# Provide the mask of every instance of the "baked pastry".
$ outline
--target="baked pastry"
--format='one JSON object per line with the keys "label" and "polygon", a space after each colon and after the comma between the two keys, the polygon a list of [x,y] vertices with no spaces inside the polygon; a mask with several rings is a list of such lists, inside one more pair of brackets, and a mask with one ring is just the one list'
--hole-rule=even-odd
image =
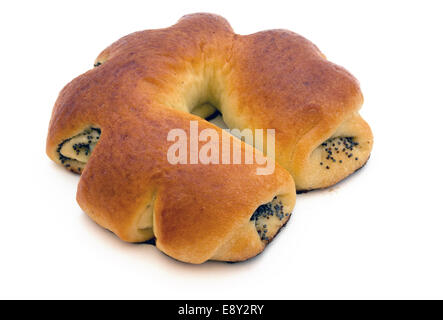
{"label": "baked pastry", "polygon": [[[93,63],[96,67],[75,79],[62,90],[54,107],[47,140],[47,153],[51,159],[76,173],[82,173],[77,192],[77,201],[85,212],[99,224],[115,233],[124,240],[138,242],[155,238],[157,247],[170,256],[185,262],[200,263],[208,260],[241,261],[257,255],[287,221],[295,201],[294,179],[298,189],[307,190],[328,186],[339,181],[363,165],[368,158],[372,145],[371,130],[357,112],[363,100],[357,81],[345,70],[329,62],[311,42],[289,31],[273,30],[246,36],[236,35],[225,19],[213,14],[194,14],[183,17],[175,26],[164,29],[137,32],[122,38],[103,51]],[[203,119],[212,116],[219,111],[230,128],[248,129],[275,128],[276,158],[275,172],[269,175],[256,175],[258,164],[222,165],[173,165],[167,161],[167,135],[172,129],[179,128],[189,134],[189,121],[197,121],[200,130],[212,128],[221,134],[221,130]],[[243,152],[249,154],[256,152],[251,146],[241,143]],[[271,151],[261,148],[266,155]]]}

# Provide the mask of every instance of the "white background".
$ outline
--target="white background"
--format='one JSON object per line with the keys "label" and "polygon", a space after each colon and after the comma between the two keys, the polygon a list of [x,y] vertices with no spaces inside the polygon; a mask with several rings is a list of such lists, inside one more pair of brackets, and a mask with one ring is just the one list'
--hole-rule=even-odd
{"label": "white background", "polygon": [[[438,2],[376,1],[323,2],[237,1],[133,1],[104,1],[3,2],[0,6],[0,83],[1,147],[0,268],[0,298],[246,298],[253,299],[300,298],[443,298],[443,221],[442,198],[443,141],[442,137],[443,45],[443,11]],[[81,211],[75,200],[78,177],[53,164],[45,154],[45,141],[51,110],[59,91],[68,81],[92,67],[94,59],[102,49],[123,35],[139,30],[169,26],[185,14],[199,11],[214,12],[227,18],[237,33],[244,34],[272,28],[287,28],[303,35],[317,44],[330,60],[344,66],[360,80],[365,99],[362,114],[371,125],[375,136],[374,152],[366,167],[350,178],[328,190],[299,195],[293,217],[274,242],[260,256],[245,263],[231,264],[211,262],[196,266],[175,261],[151,246],[125,243],[95,224]]]}

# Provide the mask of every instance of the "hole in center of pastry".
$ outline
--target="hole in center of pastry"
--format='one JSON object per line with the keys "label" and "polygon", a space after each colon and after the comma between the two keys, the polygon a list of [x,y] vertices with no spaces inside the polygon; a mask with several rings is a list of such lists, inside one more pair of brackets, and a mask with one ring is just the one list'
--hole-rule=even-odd
{"label": "hole in center of pastry", "polygon": [[215,106],[208,102],[205,102],[205,103],[197,105],[191,110],[191,114],[197,115],[198,116],[208,121],[213,119],[220,114],[220,113]]}
{"label": "hole in center of pastry", "polygon": [[202,118],[214,124],[220,128],[223,129],[228,129],[228,127],[224,121],[223,122],[223,117],[221,113],[213,104],[209,103],[204,103],[199,105],[198,105],[191,110],[191,114],[193,114]]}
{"label": "hole in center of pastry", "polygon": [[285,208],[281,201],[278,197],[274,197],[274,198],[271,202],[263,204],[257,208],[251,217],[250,220],[254,223],[261,240],[267,242],[271,241],[281,227],[285,224],[289,217],[289,213],[285,212]]}
{"label": "hole in center of pastry", "polygon": [[75,172],[81,172],[82,169],[87,162],[94,148],[98,142],[102,131],[98,128],[93,127],[89,127],[79,134],[65,140],[58,145],[57,151],[59,155],[59,159],[64,166],[70,169]]}

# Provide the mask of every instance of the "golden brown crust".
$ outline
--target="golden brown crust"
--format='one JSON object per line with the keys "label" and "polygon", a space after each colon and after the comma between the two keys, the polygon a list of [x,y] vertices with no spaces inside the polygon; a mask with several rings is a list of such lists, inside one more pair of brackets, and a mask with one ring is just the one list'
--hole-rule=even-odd
{"label": "golden brown crust", "polygon": [[[102,65],[76,78],[61,91],[53,110],[47,141],[47,153],[55,162],[60,162],[57,150],[60,143],[92,126],[101,128],[101,137],[82,173],[77,194],[78,203],[94,220],[127,241],[144,241],[153,235],[136,227],[148,204],[154,207],[154,233],[160,250],[180,260],[195,263],[211,259],[234,261],[246,259],[262,251],[264,246],[248,219],[258,206],[278,196],[291,211],[295,201],[294,183],[289,174],[277,164],[274,174],[267,176],[256,176],[257,165],[170,165],[166,158],[166,136],[170,129],[181,128],[188,132],[190,120],[198,121],[199,129],[210,128],[219,129],[203,120],[188,114],[196,105],[207,102],[218,105],[227,124],[236,128],[276,128],[276,160],[290,172],[302,188],[316,188],[343,178],[342,173],[313,185],[304,174],[305,163],[314,147],[333,134],[342,123],[356,113],[362,102],[362,97],[356,80],[343,69],[325,60],[316,47],[307,40],[289,31],[275,30],[244,36],[235,35],[227,21],[217,15],[197,14],[183,17],[178,23],[170,28],[137,32],[120,39],[102,52],[96,61]],[[242,143],[242,148],[252,153],[251,148]]]}
{"label": "golden brown crust", "polygon": [[[146,241],[145,234],[137,228],[138,216],[148,204],[154,205],[154,231],[157,247],[169,255],[182,261],[200,263],[210,259],[219,246],[227,240],[232,232],[249,223],[250,216],[258,206],[279,194],[292,196],[294,186],[291,177],[279,167],[272,176],[257,176],[255,170],[258,166],[246,165],[170,165],[166,159],[167,148],[166,137],[170,129],[183,128],[189,134],[186,128],[190,119],[198,119],[171,109],[160,109],[141,119],[134,119],[130,122],[119,124],[111,129],[102,128],[102,136],[82,175],[78,188],[77,199],[81,207],[99,224],[111,230],[125,241]],[[199,119],[200,129],[215,127]],[[125,152],[110,152],[110,150],[121,150]],[[158,122],[159,118],[169,120]],[[246,241],[243,246],[250,246]],[[251,237],[257,234],[255,230]],[[246,251],[242,254],[250,254]]]}
{"label": "golden brown crust", "polygon": [[[225,120],[229,127],[250,128],[276,128],[276,161],[290,171],[295,180],[297,189],[303,190],[327,187],[341,180],[351,173],[368,158],[371,148],[360,154],[361,163],[355,163],[346,170],[327,171],[328,178],[322,179],[317,176],[327,174],[318,168],[310,169],[310,156],[313,150],[332,135],[346,119],[357,113],[363,102],[363,98],[357,80],[346,70],[326,60],[316,46],[306,39],[292,32],[285,30],[272,30],[245,36],[236,36],[230,60],[233,71],[227,81],[228,90],[234,98]],[[367,125],[367,131],[359,139],[372,147],[372,135]],[[355,131],[350,135],[357,135]]]}

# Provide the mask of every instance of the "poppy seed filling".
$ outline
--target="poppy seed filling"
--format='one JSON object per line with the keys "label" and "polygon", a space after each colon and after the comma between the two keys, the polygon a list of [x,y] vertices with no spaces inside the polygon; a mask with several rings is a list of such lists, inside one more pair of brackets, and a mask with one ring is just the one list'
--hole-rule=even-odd
{"label": "poppy seed filling", "polygon": [[74,172],[80,172],[88,160],[92,152],[100,137],[101,132],[102,131],[98,128],[91,127],[86,129],[81,133],[77,135],[67,139],[63,141],[58,145],[57,152],[58,153],[60,162],[67,168]]}
{"label": "poppy seed filling", "polygon": [[343,161],[350,160],[358,161],[358,157],[357,155],[359,147],[359,143],[354,140],[354,137],[335,137],[327,140],[323,142],[319,148],[323,148],[325,156],[320,160],[322,160],[319,164],[320,166],[324,166],[325,169],[330,169],[330,166],[334,164],[342,164]]}
{"label": "poppy seed filling", "polygon": [[251,217],[250,220],[254,222],[259,236],[262,241],[270,242],[280,228],[288,218],[289,214],[284,212],[284,207],[281,201],[277,197],[273,197],[275,198],[270,202],[262,205],[257,208]]}

